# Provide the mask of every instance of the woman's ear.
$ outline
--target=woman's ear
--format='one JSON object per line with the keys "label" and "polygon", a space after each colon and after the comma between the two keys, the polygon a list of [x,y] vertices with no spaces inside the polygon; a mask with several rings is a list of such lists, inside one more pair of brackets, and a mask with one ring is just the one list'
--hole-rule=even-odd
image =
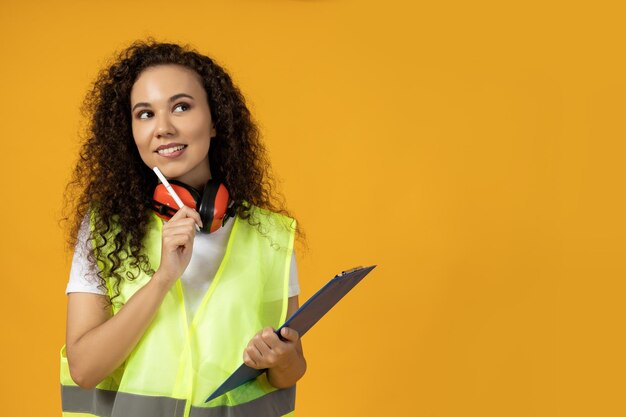
{"label": "woman's ear", "polygon": [[214,122],[211,122],[210,135],[211,138],[214,138],[216,135],[216,131]]}

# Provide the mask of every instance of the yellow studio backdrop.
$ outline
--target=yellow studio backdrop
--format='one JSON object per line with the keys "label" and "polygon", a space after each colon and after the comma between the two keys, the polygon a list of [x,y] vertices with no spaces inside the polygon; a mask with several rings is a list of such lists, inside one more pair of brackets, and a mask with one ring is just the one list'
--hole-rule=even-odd
{"label": "yellow studio backdrop", "polygon": [[380,266],[303,339],[309,370],[298,386],[298,416],[626,416],[624,343],[625,153],[626,68],[624,10],[619,1],[577,2],[282,0],[108,2],[4,0],[0,6],[0,112],[2,132],[2,272],[0,414],[4,416],[60,416],[58,351],[64,340],[67,281],[71,256],[58,223],[64,187],[77,157],[81,102],[97,72],[115,52],[145,36],[190,44],[224,64],[241,87],[262,130],[283,193],[307,234],[308,249],[297,252],[303,302],[338,271],[363,263]]}

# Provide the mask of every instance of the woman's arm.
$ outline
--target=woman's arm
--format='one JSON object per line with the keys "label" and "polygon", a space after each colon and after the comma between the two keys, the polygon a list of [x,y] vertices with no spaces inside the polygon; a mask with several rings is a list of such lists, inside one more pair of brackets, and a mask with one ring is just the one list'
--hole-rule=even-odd
{"label": "woman's arm", "polygon": [[116,315],[112,316],[106,296],[86,293],[69,293],[68,300],[66,346],[69,369],[72,379],[82,388],[92,388],[122,364],[141,338],[155,315],[169,289],[184,271],[190,261],[196,224],[201,225],[200,216],[193,210],[184,206],[163,226],[162,235],[161,264],[151,280],[131,297]]}
{"label": "woman's arm", "polygon": [[[285,340],[281,340],[274,332],[274,328],[268,327],[255,334],[244,351],[244,364],[257,369],[268,369],[268,380],[275,388],[285,388],[293,386],[306,372],[306,361],[303,354],[302,345],[298,334],[294,329],[286,328],[281,329],[281,335]],[[298,296],[289,297],[287,318],[291,316],[299,307]]]}
{"label": "woman's arm", "polygon": [[74,381],[82,388],[93,388],[115,369],[120,366],[138,342],[153,318],[169,288],[158,280],[156,274],[149,282],[132,296],[118,314],[112,317],[106,296],[87,293],[69,293],[68,299],[66,349],[70,373]]}

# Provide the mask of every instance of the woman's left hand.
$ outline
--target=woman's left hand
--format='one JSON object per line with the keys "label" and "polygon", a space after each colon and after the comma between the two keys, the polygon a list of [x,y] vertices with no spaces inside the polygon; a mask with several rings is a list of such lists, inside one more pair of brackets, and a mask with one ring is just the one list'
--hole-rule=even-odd
{"label": "woman's left hand", "polygon": [[243,358],[245,364],[250,367],[257,369],[269,369],[274,368],[285,369],[298,362],[299,356],[297,349],[299,338],[298,332],[289,328],[285,328],[281,329],[281,335],[284,340],[280,339],[272,327],[266,327],[255,335],[250,341],[244,351]]}

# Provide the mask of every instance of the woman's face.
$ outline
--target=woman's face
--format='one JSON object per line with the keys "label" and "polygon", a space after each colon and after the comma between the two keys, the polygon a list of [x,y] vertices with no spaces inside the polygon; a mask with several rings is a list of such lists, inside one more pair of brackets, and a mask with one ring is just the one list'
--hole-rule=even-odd
{"label": "woman's face", "polygon": [[197,75],[194,71],[182,66],[168,64],[148,68],[140,74],[131,90],[132,132],[140,155],[145,164],[152,169],[156,165],[167,178],[181,181],[200,190],[210,178],[208,151],[211,138],[217,134],[211,116],[206,93]]}

